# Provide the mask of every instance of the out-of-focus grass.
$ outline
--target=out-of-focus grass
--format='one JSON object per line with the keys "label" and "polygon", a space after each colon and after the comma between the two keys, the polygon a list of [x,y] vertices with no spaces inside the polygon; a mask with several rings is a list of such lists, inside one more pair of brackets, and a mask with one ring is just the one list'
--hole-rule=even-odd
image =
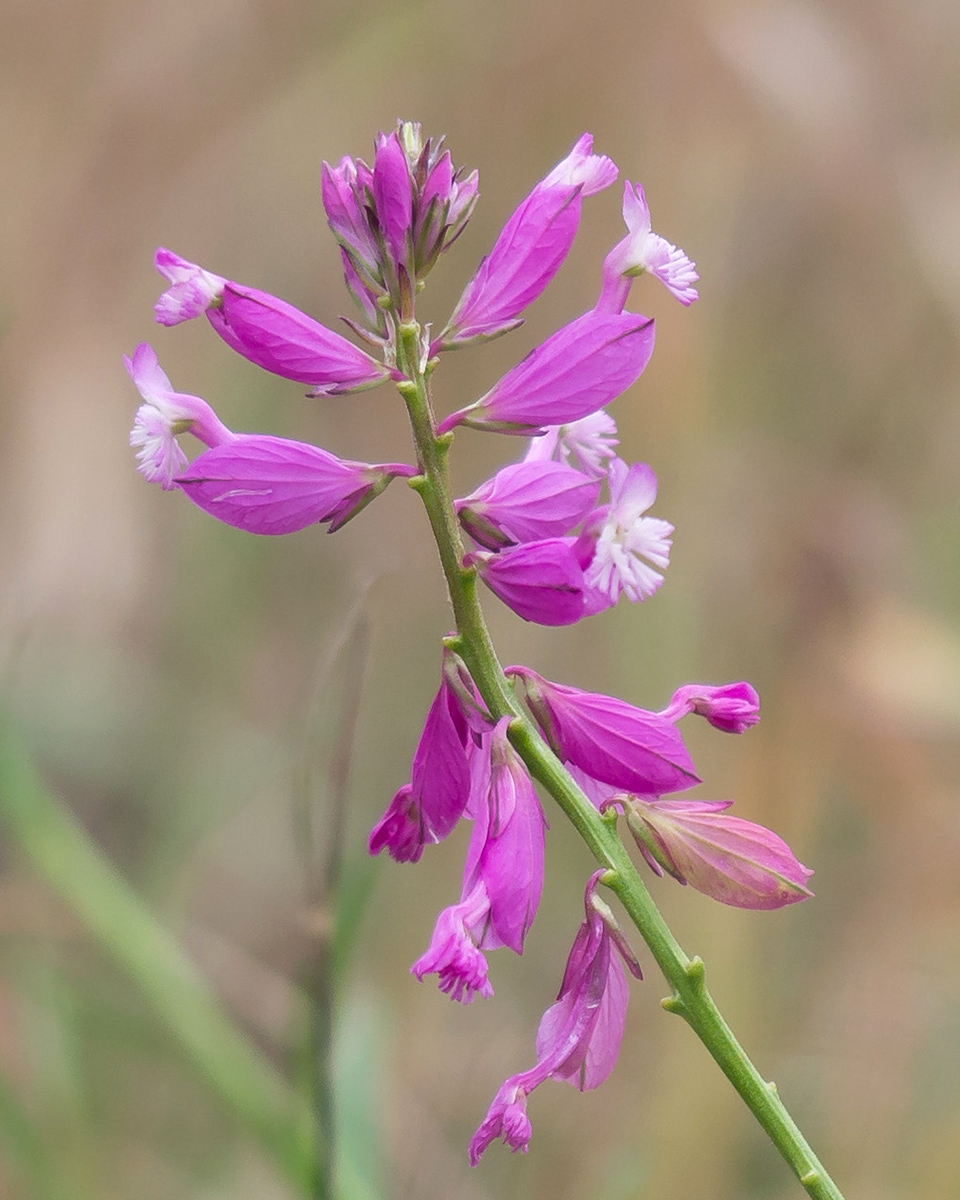
{"label": "out-of-focus grass", "polygon": [[[404,115],[446,135],[457,162],[480,166],[482,198],[471,227],[430,279],[424,309],[441,321],[513,206],[585,128],[648,192],[656,228],[698,259],[703,299],[687,312],[644,280],[632,300],[658,319],[658,348],[644,379],[615,406],[625,456],[650,461],[661,479],[657,513],[677,525],[673,563],[659,595],[564,631],[536,630],[489,604],[503,658],[656,708],[686,679],[751,678],[763,695],[764,722],[741,740],[689,730],[707,796],[736,796],[738,813],[775,827],[815,871],[816,899],[776,915],[725,911],[666,882],[653,885],[687,949],[703,954],[720,1004],[848,1194],[879,1200],[953,1200],[960,1189],[960,1012],[958,735],[960,731],[958,350],[960,255],[956,6],[720,0],[709,5],[561,4],[440,2],[414,8],[295,0],[175,0],[164,5],[36,0],[0,12],[4,174],[0,219],[2,653],[5,705],[42,780],[164,930],[275,1077],[300,1078],[304,1023],[297,984],[317,950],[292,797],[323,659],[364,593],[372,630],[350,782],[342,887],[355,890],[350,957],[337,975],[340,1139],[362,1185],[390,1197],[609,1196],[781,1200],[797,1189],[686,1029],[662,1014],[654,974],[635,989],[619,1067],[594,1095],[546,1085],[530,1102],[535,1138],[526,1158],[491,1149],[476,1173],[465,1167],[465,1144],[502,1077],[531,1063],[537,1019],[555,993],[590,863],[556,817],[549,837],[546,896],[522,960],[493,958],[494,1001],[460,1010],[405,970],[426,945],[436,912],[458,894],[463,839],[435,849],[414,869],[362,862],[367,830],[407,773],[450,619],[416,498],[397,485],[341,533],[257,541],[216,525],[136,478],[125,438],[136,401],[119,356],[147,337],[176,386],[206,396],[230,425],[306,438],[352,458],[396,461],[407,443],[400,403],[385,390],[321,403],[235,359],[200,323],[167,332],[150,324],[158,243],[296,302],[331,324],[348,305],[318,207],[318,160],[366,152],[374,132]],[[0,1194],[19,1200],[58,1194],[107,1200],[293,1196],[254,1134],[209,1087],[161,1014],[58,889],[8,838],[0,855]],[[435,380],[443,412],[476,397],[544,335],[594,302],[601,257],[622,232],[615,189],[586,203],[577,247],[521,332],[445,360]],[[520,444],[464,433],[455,444],[458,485],[471,488]],[[325,764],[335,719],[309,741]],[[382,1178],[369,1146],[385,1142]]]}

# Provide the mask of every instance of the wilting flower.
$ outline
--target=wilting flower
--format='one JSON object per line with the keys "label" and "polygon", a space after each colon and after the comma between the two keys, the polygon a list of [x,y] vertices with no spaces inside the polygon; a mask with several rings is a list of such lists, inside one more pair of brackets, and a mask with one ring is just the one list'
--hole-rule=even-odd
{"label": "wilting flower", "polygon": [[657,498],[657,477],[646,463],[629,466],[617,457],[608,468],[610,503],[600,509],[588,520],[577,544],[588,590],[586,601],[588,613],[597,612],[616,603],[623,592],[633,602],[645,600],[655,593],[663,582],[662,572],[668,565],[674,527],[664,520],[643,515]]}
{"label": "wilting flower", "polygon": [[573,764],[593,779],[628,792],[646,795],[659,795],[685,790],[700,782],[691,758],[673,721],[657,713],[637,708],[621,700],[550,682],[529,668],[514,665],[505,669],[508,675],[522,679],[528,704],[559,759]]}
{"label": "wilting flower", "polygon": [[657,873],[667,872],[678,880],[725,904],[748,909],[776,909],[812,896],[805,884],[813,872],[801,865],[784,841],[769,829],[726,813],[733,801],[667,800],[646,797],[618,796],[614,802],[624,809],[630,829],[646,859]]}
{"label": "wilting flower", "polygon": [[554,461],[568,463],[589,477],[599,479],[606,476],[610,461],[616,457],[614,448],[618,445],[617,430],[614,421],[606,412],[601,411],[567,424],[547,426],[544,433],[531,439],[524,461],[529,463]]}
{"label": "wilting flower", "polygon": [[585,920],[579,929],[570,952],[556,1003],[544,1013],[537,1035],[537,1064],[531,1069],[508,1078],[499,1089],[484,1120],[471,1140],[469,1151],[470,1164],[476,1166],[488,1145],[499,1137],[515,1151],[526,1152],[532,1131],[525,1103],[530,1093],[548,1078],[566,1081],[583,1091],[596,1088],[608,1077],[616,1062],[624,1028],[628,996],[624,963],[637,978],[641,977],[640,967],[605,904],[595,894],[602,870],[591,876],[585,891]]}
{"label": "wilting flower", "polygon": [[570,543],[572,539],[550,538],[509,547],[496,554],[478,550],[464,556],[464,566],[475,566],[483,582],[506,604],[523,619],[540,624],[554,626],[573,624],[584,616],[584,582],[582,569]]}
{"label": "wilting flower", "polygon": [[521,954],[524,939],[536,913],[543,885],[545,819],[528,773],[506,738],[507,718],[502,719],[489,737],[490,762],[489,781],[485,795],[478,800],[464,872],[461,901],[440,914],[429,949],[410,969],[421,980],[425,974],[437,973],[441,990],[461,1002],[470,1002],[475,994],[492,995],[483,950],[506,946]]}
{"label": "wilting flower", "polygon": [[654,345],[654,321],[642,315],[589,311],[555,333],[505,375],[480,400],[444,419],[437,428],[440,434],[461,424],[503,433],[528,433],[555,425],[571,423],[598,411],[626,390],[639,377],[649,361]]}
{"label": "wilting flower", "polygon": [[172,284],[156,303],[157,320],[169,326],[205,313],[211,325],[230,347],[252,362],[273,373],[310,386],[314,395],[333,395],[370,388],[388,378],[388,370],[342,336],[330,330],[291,305],[267,293],[216,276],[164,249],[159,249],[155,260],[158,271]]}
{"label": "wilting flower", "polygon": [[699,278],[693,263],[680,249],[651,231],[650,211],[641,185],[627,182],[624,189],[623,217],[628,229],[628,235],[609,252],[603,266],[603,287],[597,307],[612,312],[622,312],[634,278],[645,272],[655,275],[682,304],[689,305],[699,297],[693,285]]}
{"label": "wilting flower", "polygon": [[533,190],[508,220],[489,255],[485,258],[462,295],[443,333],[434,344],[434,350],[462,345],[479,338],[496,336],[520,325],[520,313],[539,296],[553,278],[571,248],[579,225],[582,197],[601,191],[617,179],[617,167],[608,157],[592,155],[592,136],[584,133],[569,154]]}
{"label": "wilting flower", "polygon": [[461,525],[480,544],[494,551],[515,543],[563,536],[571,532],[595,507],[599,492],[599,482],[564,464],[556,462],[521,462],[504,467],[467,497],[455,503]]}

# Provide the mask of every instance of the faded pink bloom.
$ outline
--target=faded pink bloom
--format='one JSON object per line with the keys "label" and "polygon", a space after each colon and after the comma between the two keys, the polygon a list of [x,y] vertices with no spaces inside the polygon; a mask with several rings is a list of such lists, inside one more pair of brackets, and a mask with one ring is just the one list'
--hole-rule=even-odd
{"label": "faded pink bloom", "polygon": [[550,283],[572,246],[579,224],[582,198],[607,188],[617,177],[617,167],[608,157],[592,155],[592,136],[584,133],[568,155],[534,189],[511,216],[491,250],[464,291],[445,330],[435,342],[432,351],[462,345],[479,338],[491,338],[521,325],[520,315]]}
{"label": "faded pink bloom", "polygon": [[515,543],[563,536],[571,532],[595,506],[599,493],[599,481],[591,479],[573,468],[557,462],[521,462],[504,467],[467,497],[456,501],[456,509],[462,526],[480,544],[494,551]]}
{"label": "faded pink bloom", "polygon": [[619,312],[623,310],[633,279],[645,272],[655,275],[681,303],[688,306],[699,297],[693,285],[699,278],[694,264],[680,249],[651,231],[650,211],[641,185],[627,182],[624,190],[623,217],[629,231],[626,237],[611,250],[603,264],[603,287],[597,307],[608,311]]}
{"label": "faded pink bloom", "polygon": [[524,461],[529,463],[554,461],[568,463],[591,478],[599,479],[606,476],[610,461],[615,458],[615,448],[618,444],[616,424],[608,414],[602,410],[567,424],[547,426],[544,433],[531,439]]}
{"label": "faded pink bloom", "polygon": [[615,798],[625,811],[629,827],[649,864],[660,874],[662,868],[679,881],[723,903],[741,908],[764,910],[780,908],[812,896],[805,884],[813,872],[799,863],[786,843],[769,829],[726,813],[732,801],[671,800],[631,796]]}
{"label": "faded pink bloom", "polygon": [[623,592],[633,602],[645,600],[655,593],[663,582],[662,572],[668,565],[674,527],[664,520],[643,515],[656,500],[657,482],[655,474],[647,464],[640,463],[630,466],[616,457],[608,468],[610,502],[589,519],[577,545],[588,589],[587,611],[593,613],[615,604]]}
{"label": "faded pink bloom", "polygon": [[596,896],[597,883],[603,872],[598,870],[588,882],[585,894],[585,917],[572,946],[556,1003],[544,1013],[537,1035],[537,1064],[531,1069],[508,1078],[499,1089],[484,1120],[470,1142],[469,1155],[471,1165],[476,1166],[489,1143],[500,1137],[514,1151],[527,1151],[532,1131],[525,1104],[530,1093],[548,1078],[569,1082],[581,1091],[596,1088],[608,1077],[616,1062],[625,1023],[628,994],[624,963],[638,979],[641,970],[605,903]]}
{"label": "faded pink bloom", "polygon": [[555,333],[505,375],[480,400],[444,419],[437,428],[440,434],[462,424],[491,431],[524,434],[553,425],[568,424],[595,413],[626,390],[640,376],[652,355],[654,343],[654,320],[638,315],[589,311]]}

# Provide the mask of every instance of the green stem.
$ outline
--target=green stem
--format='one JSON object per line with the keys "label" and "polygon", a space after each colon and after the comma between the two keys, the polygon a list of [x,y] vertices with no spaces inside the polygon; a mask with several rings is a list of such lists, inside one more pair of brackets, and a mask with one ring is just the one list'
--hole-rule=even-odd
{"label": "green stem", "polygon": [[843,1200],[842,1194],[814,1153],[780,1099],[774,1084],[765,1080],[752,1063],[726,1023],[706,987],[703,961],[688,957],[672,935],[617,834],[615,817],[602,817],[554,755],[520,705],[500,665],[479,605],[476,570],[462,567],[463,547],[453,502],[447,460],[452,433],[437,437],[429,396],[427,373],[420,369],[418,355],[420,328],[413,321],[399,326],[398,365],[408,378],[398,385],[408,409],[421,475],[411,482],[422,498],[437,544],[456,622],[456,635],[444,641],[462,657],[493,717],[510,716],[509,739],[535,779],[554,797],[608,875],[603,879],[619,898],[674,992],[662,1004],[667,1010],[683,1016],[740,1095],[813,1200]]}

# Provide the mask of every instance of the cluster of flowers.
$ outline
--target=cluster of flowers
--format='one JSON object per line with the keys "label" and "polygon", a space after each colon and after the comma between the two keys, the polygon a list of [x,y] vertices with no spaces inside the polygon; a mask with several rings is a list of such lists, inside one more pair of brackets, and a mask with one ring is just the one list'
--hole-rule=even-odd
{"label": "cluster of flowers", "polygon": [[[627,598],[644,601],[661,585],[674,527],[645,514],[657,496],[651,467],[618,458],[616,426],[604,409],[638,378],[653,353],[654,321],[625,310],[633,278],[651,272],[686,306],[696,299],[697,272],[683,252],[653,232],[642,187],[627,182],[622,205],[627,234],[605,257],[598,303],[534,349],[481,398],[440,421],[433,436],[442,439],[459,426],[530,437],[525,456],[454,504],[461,526],[477,546],[461,560],[522,618],[548,625],[571,624]],[[423,139],[416,124],[377,138],[373,167],[352,158],[322,168],[322,199],[358,314],[349,324],[365,350],[274,296],[226,279],[161,248],[155,264],[170,285],[156,304],[157,321],[170,326],[203,314],[226,344],[260,367],[329,397],[407,379],[398,352],[402,329],[414,324],[414,301],[425,276],[464,228],[478,199],[477,175],[455,170],[442,144]],[[776,834],[728,814],[729,802],[666,799],[700,782],[676,723],[695,712],[723,731],[740,733],[759,720],[759,700],[749,684],[681,687],[660,713],[550,682],[524,666],[506,671],[554,751],[594,805],[621,813],[649,866],[726,903],[748,908],[774,908],[807,897],[807,872]],[[436,973],[442,990],[461,1002],[492,994],[485,951],[506,945],[520,954],[542,894],[546,821],[526,768],[508,738],[510,718],[493,719],[460,656],[445,648],[439,690],[429,710],[407,784],[400,788],[370,836],[369,851],[413,862],[464,818],[473,821],[460,901],[440,914],[428,951],[411,968],[418,977]],[[254,533],[283,535],[320,522],[338,530],[398,477],[414,478],[422,467],[347,461],[306,442],[230,431],[203,399],[174,391],[149,345],[141,344],[125,364],[142,397],[131,436],[143,477],[177,491],[223,522]],[[470,1146],[472,1163],[498,1135],[515,1149],[526,1149],[530,1136],[525,1097],[548,1076],[595,1088],[613,1068],[626,1015],[626,968],[639,977],[639,966],[597,891],[599,872],[586,884],[584,922],[575,939],[557,999],[540,1023],[536,1067],[505,1081]],[[586,134],[515,210],[438,336],[419,330],[420,374],[431,371],[440,353],[502,335],[522,324],[521,314],[554,278],[578,231],[582,199],[611,185],[619,172]],[[189,431],[207,448],[189,463],[177,439]]]}
{"label": "cluster of flowers", "polygon": [[[516,665],[505,670],[520,688],[547,742],[600,812],[613,806],[621,813],[649,866],[724,903],[750,909],[774,909],[806,898],[809,874],[776,833],[727,813],[730,801],[664,799],[701,782],[676,725],[683,716],[697,713],[722,732],[741,733],[759,721],[759,699],[750,684],[681,686],[662,712],[646,711],[614,698],[551,682],[528,668]],[[418,861],[426,844],[443,840],[462,816],[473,821],[459,902],[440,913],[429,948],[411,968],[417,978],[436,973],[440,988],[461,1003],[492,994],[485,952],[505,945],[519,954],[538,907],[543,882],[545,820],[529,774],[507,739],[507,719],[496,723],[487,715],[461,660],[447,649],[444,654],[441,686],[429,711],[413,761],[410,782],[399,789],[369,838],[371,854],[386,850],[396,861]],[[470,1147],[474,1164],[489,1142],[500,1135],[515,1149],[525,1149],[531,1135],[524,1097],[545,1078],[566,1079],[584,1090],[599,1085],[614,1066],[624,1025],[627,997],[622,963],[639,977],[640,971],[607,906],[595,895],[600,872],[591,878],[585,894],[586,918],[575,939],[556,1004],[546,1012],[538,1035],[536,1068],[506,1080]]]}

